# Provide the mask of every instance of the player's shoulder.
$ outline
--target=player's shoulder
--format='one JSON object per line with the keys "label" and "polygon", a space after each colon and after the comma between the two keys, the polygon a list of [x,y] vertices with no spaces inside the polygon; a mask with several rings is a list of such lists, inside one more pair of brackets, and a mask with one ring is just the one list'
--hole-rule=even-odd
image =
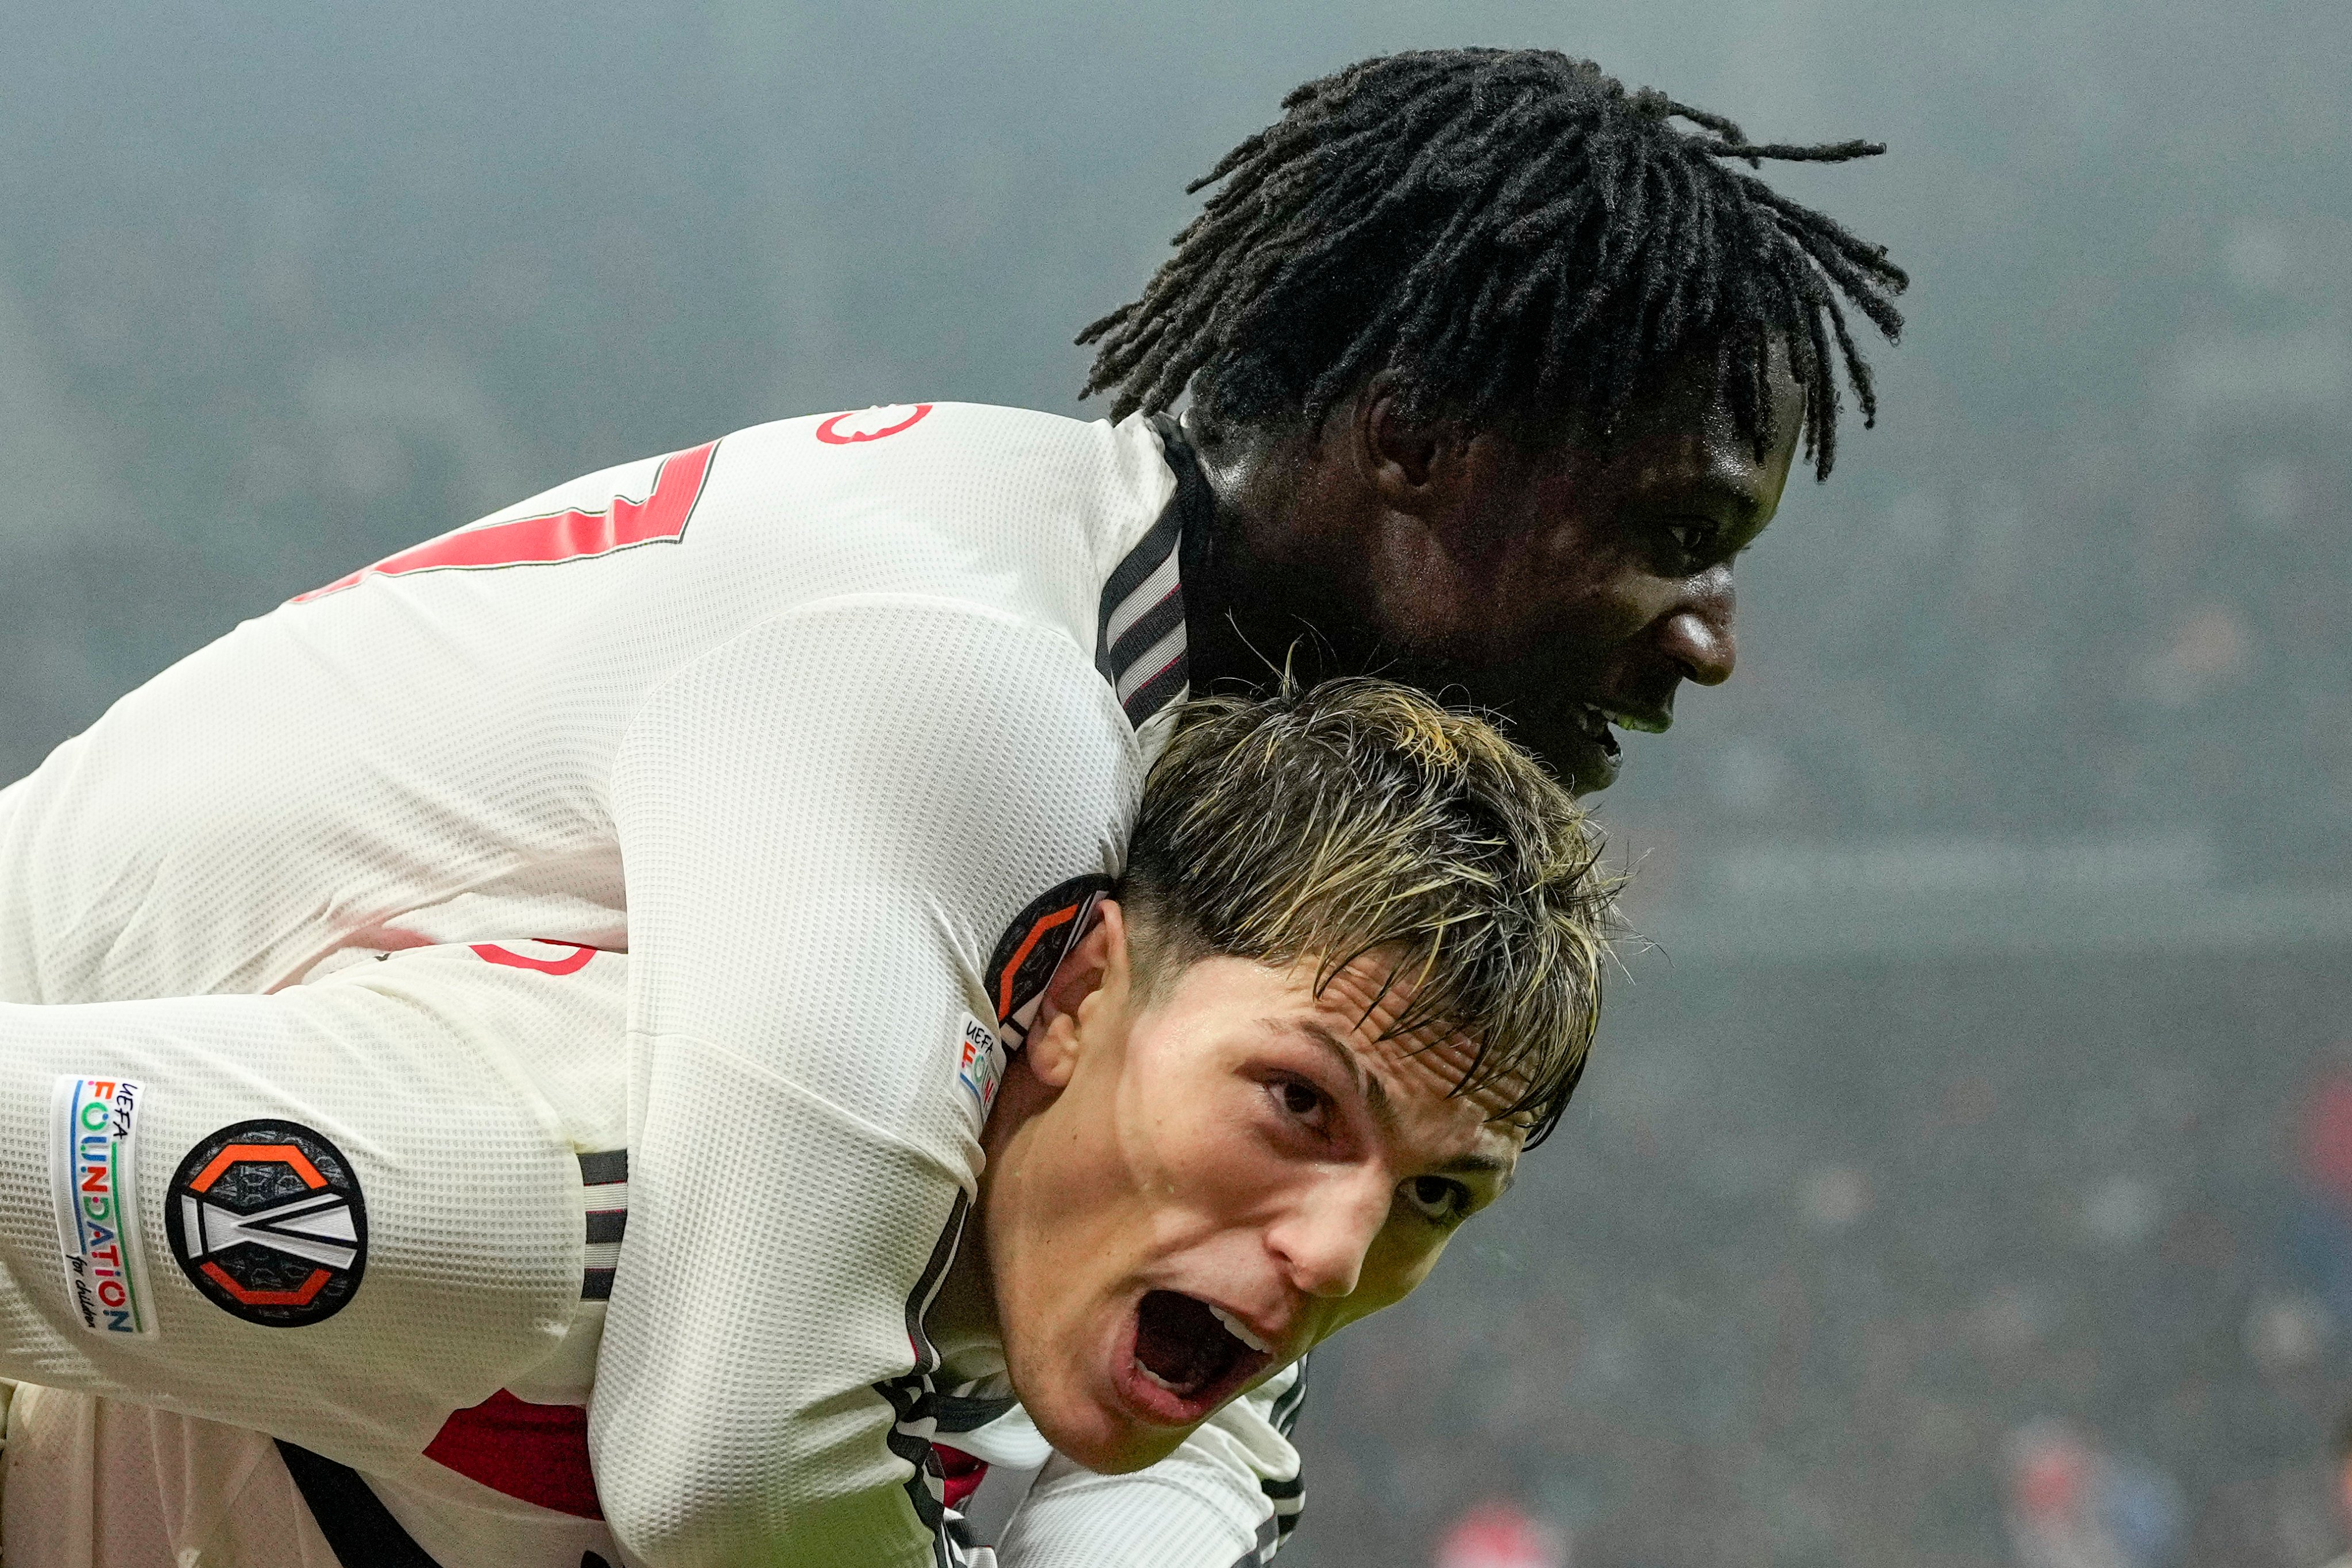
{"label": "player's shoulder", "polygon": [[1151,422],[1137,416],[1116,425],[1013,406],[941,401],[880,405],[766,421],[684,447],[593,469],[516,501],[467,525],[472,529],[577,506],[604,504],[612,496],[646,497],[664,482],[691,479],[698,496],[713,498],[790,483],[795,489],[930,485],[977,496],[1008,489],[1024,491],[1030,505],[1066,492],[1098,505],[1140,504],[1155,511],[1175,483]]}
{"label": "player's shoulder", "polygon": [[[1179,477],[1150,420],[1085,421],[1028,409],[939,401],[886,405],[777,420],[580,477],[306,597],[316,600],[373,576],[400,578],[407,592],[448,594],[457,567],[467,594],[512,590],[499,603],[499,626],[537,606],[568,628],[678,651],[719,641],[762,617],[835,599],[900,595],[969,605],[1055,627],[1093,656],[1118,640],[1165,641],[1158,620],[1133,629],[1118,610],[1171,609]],[[571,571],[481,575],[495,567],[605,560]]]}
{"label": "player's shoulder", "polygon": [[[937,400],[878,405],[859,408],[785,417],[750,426],[726,438],[733,443],[758,440],[803,443],[845,451],[866,448],[870,456],[892,449],[902,453],[971,444],[1001,450],[1065,447],[1075,454],[1082,447],[1113,438],[1123,426],[1017,406]],[[919,430],[915,439],[899,440]]]}
{"label": "player's shoulder", "polygon": [[1018,407],[942,401],[890,405],[779,420],[742,429],[721,439],[714,479],[788,473],[803,482],[939,487],[940,502],[1009,489],[1023,492],[1030,505],[1063,496],[1102,504],[1161,500],[1173,482],[1158,434],[1148,421],[1137,417],[1116,425]]}
{"label": "player's shoulder", "polygon": [[721,438],[710,465],[709,541],[739,540],[746,554],[790,553],[794,582],[813,592],[892,588],[983,597],[1020,613],[1067,628],[1090,648],[1098,634],[1102,594],[1171,514],[1180,484],[1158,430],[1150,420],[1084,421],[1027,409],[941,401],[895,405],[776,421]]}

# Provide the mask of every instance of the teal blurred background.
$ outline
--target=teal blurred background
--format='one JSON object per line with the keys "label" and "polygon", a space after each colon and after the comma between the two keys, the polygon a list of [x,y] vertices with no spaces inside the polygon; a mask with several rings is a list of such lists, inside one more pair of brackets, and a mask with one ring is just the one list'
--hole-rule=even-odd
{"label": "teal blurred background", "polygon": [[1192,206],[1181,190],[1308,77],[1390,48],[1492,42],[1562,47],[1781,140],[1882,138],[1887,158],[1776,178],[1891,247],[1916,275],[1906,343],[1882,351],[1883,427],[1852,436],[1830,485],[1798,484],[1741,573],[1741,673],[1685,699],[1671,737],[1639,737],[1602,814],[1636,872],[1643,930],[1580,1104],[1496,1220],[1473,1228],[1425,1295],[1319,1357],[1298,1568],[1427,1563],[1474,1505],[1507,1503],[1588,1567],[1732,1563],[2310,1565],[2342,1548],[2328,1449],[2352,1395],[2352,616],[2351,10],[2327,4],[1546,4],[852,5],[88,5],[0,16],[0,780],[16,775],[160,666],[294,593],[572,474],[772,417],[881,402],[964,397],[1079,413],[1077,327],[1135,293]]}

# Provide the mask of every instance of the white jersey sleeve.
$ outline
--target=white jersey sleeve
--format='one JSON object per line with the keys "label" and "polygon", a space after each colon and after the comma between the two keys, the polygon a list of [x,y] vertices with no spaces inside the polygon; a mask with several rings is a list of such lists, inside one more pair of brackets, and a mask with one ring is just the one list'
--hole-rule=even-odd
{"label": "white jersey sleeve", "polygon": [[646,699],[621,746],[611,802],[630,886],[632,1215],[591,1401],[590,1436],[605,1515],[625,1549],[652,1568],[740,1563],[866,1568],[951,1561],[928,1440],[935,1357],[920,1328],[976,1187],[982,1106],[959,1079],[966,1015],[993,1020],[982,978],[992,946],[1029,893],[1079,874],[1113,872],[1140,783],[1143,753],[1090,657],[1062,631],[952,599],[879,594],[828,600],[769,619],[681,670]]}
{"label": "white jersey sleeve", "polygon": [[[619,1120],[596,1109],[622,1096],[615,1031],[625,958],[584,952],[562,981],[455,947],[406,954],[281,993],[45,1006],[0,1005],[0,1375],[91,1392],[267,1431],[375,1474],[413,1470],[445,1420],[547,1363],[583,1324],[585,1233],[581,1152],[604,1145]],[[553,1097],[547,1064],[566,1065]]]}
{"label": "white jersey sleeve", "polygon": [[997,1548],[1000,1568],[1260,1568],[1274,1557],[1297,1519],[1303,1498],[1298,1458],[1288,1434],[1305,1391],[1304,1363],[1286,1370],[1214,1415],[1164,1460],[1129,1476],[1097,1476],[1057,1456],[1040,1473]]}

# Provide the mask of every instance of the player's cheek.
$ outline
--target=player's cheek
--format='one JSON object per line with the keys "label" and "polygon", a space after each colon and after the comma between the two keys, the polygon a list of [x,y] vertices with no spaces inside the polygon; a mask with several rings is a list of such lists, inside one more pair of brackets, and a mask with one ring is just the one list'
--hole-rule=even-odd
{"label": "player's cheek", "polygon": [[1426,1281],[1441,1259],[1451,1233],[1436,1230],[1413,1216],[1399,1216],[1385,1226],[1370,1248],[1352,1306],[1352,1321],[1398,1303]]}
{"label": "player's cheek", "polygon": [[1312,1177],[1313,1163],[1271,1133],[1264,1090],[1255,1085],[1241,1084],[1222,1094],[1181,1132],[1181,1152],[1171,1163],[1171,1194],[1185,1201],[1202,1215],[1222,1223],[1243,1224],[1277,1205],[1281,1195]]}

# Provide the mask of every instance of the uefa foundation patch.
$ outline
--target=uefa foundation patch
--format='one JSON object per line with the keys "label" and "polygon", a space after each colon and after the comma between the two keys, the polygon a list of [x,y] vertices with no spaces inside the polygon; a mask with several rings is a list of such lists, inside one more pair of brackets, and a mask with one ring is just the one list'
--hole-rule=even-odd
{"label": "uefa foundation patch", "polygon": [[991,1029],[967,1011],[962,1016],[956,1047],[957,1059],[956,1081],[966,1096],[966,1110],[974,1137],[980,1136],[1001,1085],[1007,1060],[1006,1051]]}
{"label": "uefa foundation patch", "polygon": [[69,1306],[86,1331],[107,1337],[152,1337],[158,1331],[144,1263],[135,1184],[139,1110],[145,1091],[132,1081],[61,1076],[55,1082],[52,1102],[51,1184]]}
{"label": "uefa foundation patch", "polygon": [[350,1163],[331,1142],[313,1130],[291,1121],[266,1118],[223,1128],[197,1144],[179,1165],[166,1196],[166,1226],[171,1247],[184,1272],[203,1294],[233,1316],[268,1327],[297,1327],[322,1321],[348,1304],[361,1283],[368,1245],[362,1194]]}

